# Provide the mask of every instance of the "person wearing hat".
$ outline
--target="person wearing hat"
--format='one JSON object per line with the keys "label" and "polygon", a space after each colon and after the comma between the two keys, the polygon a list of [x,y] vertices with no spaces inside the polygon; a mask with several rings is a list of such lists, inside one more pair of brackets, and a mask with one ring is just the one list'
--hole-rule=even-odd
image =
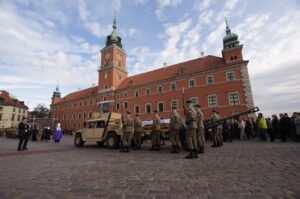
{"label": "person wearing hat", "polygon": [[201,106],[198,104],[199,105],[195,105],[197,116],[197,128],[196,135],[198,150],[199,155],[200,153],[204,153],[205,138],[204,133],[204,123],[203,125],[204,118],[203,114],[201,110]]}
{"label": "person wearing hat", "polygon": [[127,115],[126,114],[124,121],[123,119],[124,132],[122,138],[122,144],[123,146],[121,151],[119,152],[129,152],[129,149],[131,145],[131,141],[132,137],[133,127],[134,123],[132,118],[130,116],[131,112],[130,111],[126,111]]}
{"label": "person wearing hat", "polygon": [[190,159],[197,158],[198,158],[197,151],[197,142],[196,138],[197,120],[197,115],[192,103],[190,100],[187,100],[186,103],[187,109],[185,117],[185,121],[187,128],[186,140],[187,142],[189,153],[189,155],[184,158]]}
{"label": "person wearing hat", "polygon": [[24,150],[28,150],[27,145],[29,138],[30,134],[29,136],[29,126],[27,122],[27,118],[25,117],[23,117],[22,120],[23,121],[18,124],[18,139],[19,137],[18,149],[16,150],[20,151]]}
{"label": "person wearing hat", "polygon": [[169,130],[169,137],[172,144],[173,150],[172,149],[171,153],[179,153],[179,134],[181,121],[181,117],[176,108],[177,107],[172,107],[172,111],[170,119]]}
{"label": "person wearing hat", "polygon": [[[213,145],[210,146],[212,147],[217,147],[222,145],[220,145],[219,134],[219,124],[218,126],[217,124],[213,126]],[[212,113],[211,118],[213,122],[218,122],[216,121],[220,119],[219,116],[218,112],[216,110],[212,110]]]}
{"label": "person wearing hat", "polygon": [[140,118],[139,119],[139,114],[134,115],[136,116],[134,120],[134,136],[135,148],[136,150],[140,150],[141,146],[141,142],[142,126],[142,122]]}
{"label": "person wearing hat", "polygon": [[154,115],[152,129],[151,136],[152,146],[150,150],[152,151],[156,150],[154,151],[159,151],[160,149],[160,126],[161,122],[160,121],[160,117],[156,109],[154,112]]}

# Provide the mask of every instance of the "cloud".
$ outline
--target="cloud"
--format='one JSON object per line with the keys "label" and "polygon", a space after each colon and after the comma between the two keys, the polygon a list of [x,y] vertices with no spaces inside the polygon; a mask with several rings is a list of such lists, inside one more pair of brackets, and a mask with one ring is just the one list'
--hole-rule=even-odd
{"label": "cloud", "polygon": [[[100,38],[104,37],[109,34],[112,29],[111,30],[111,25],[104,25],[104,26],[97,22],[95,22],[95,20],[93,17],[93,16],[85,3],[85,1],[80,0],[78,6],[78,8],[79,16],[83,23],[86,29],[90,31],[93,35],[99,38]],[[117,2],[119,1],[114,1]],[[118,3],[117,5],[119,5]]]}
{"label": "cloud", "polygon": [[214,0],[203,0],[199,1],[195,1],[194,6],[193,5],[194,9],[195,9],[201,12],[202,11],[206,9],[212,5],[213,1]]}
{"label": "cloud", "polygon": [[[26,13],[19,13],[17,9],[11,4],[7,3],[0,3],[0,41],[1,45],[0,52],[0,89],[11,89],[15,90],[44,88],[50,85],[55,85],[58,81],[66,86],[71,85],[85,86],[97,82],[97,76],[89,76],[95,73],[99,66],[99,50],[102,47],[90,43],[81,38],[75,37],[66,37],[57,32],[48,24],[41,21],[38,17],[34,18],[27,18]],[[31,98],[38,98],[44,95],[50,99],[51,94],[42,90],[41,92],[33,93]],[[34,15],[38,16],[38,12]]]}
{"label": "cloud", "polygon": [[157,18],[163,21],[166,20],[166,17],[165,17],[163,12],[166,7],[173,7],[175,8],[179,6],[182,2],[182,0],[157,0],[158,6],[158,7],[155,12],[157,17],[159,17]]}
{"label": "cloud", "polygon": [[146,4],[148,0],[134,0],[135,5],[145,5]]}

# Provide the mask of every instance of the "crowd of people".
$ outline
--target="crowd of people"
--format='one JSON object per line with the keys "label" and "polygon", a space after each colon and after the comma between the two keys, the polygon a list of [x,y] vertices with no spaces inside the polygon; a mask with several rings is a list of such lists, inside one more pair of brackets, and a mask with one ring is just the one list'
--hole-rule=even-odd
{"label": "crowd of people", "polygon": [[233,139],[242,140],[247,140],[253,138],[259,138],[264,141],[270,140],[272,143],[275,139],[279,139],[286,142],[287,138],[295,139],[296,135],[300,135],[300,113],[294,112],[292,116],[293,117],[289,117],[287,113],[279,114],[279,119],[275,114],[270,118],[265,118],[262,113],[259,113],[257,119],[251,118],[242,118],[230,120],[226,121],[223,125],[223,133],[225,141],[232,141]]}
{"label": "crowd of people", "polygon": [[[193,105],[191,101],[187,100],[186,103],[186,110],[183,118],[177,111],[176,107],[172,107],[172,111],[170,116],[170,120],[168,136],[172,144],[172,148],[171,153],[179,153],[180,149],[179,144],[179,135],[183,125],[186,130],[186,135],[185,139],[189,153],[186,158],[191,159],[198,158],[198,154],[204,153],[204,142],[209,139],[214,143],[210,147],[220,147],[223,145],[223,141],[227,142],[231,142],[234,140],[247,140],[257,138],[263,141],[267,141],[268,139],[272,142],[276,139],[281,139],[284,143],[288,138],[293,139],[297,136],[296,135],[300,136],[300,113],[293,113],[292,117],[289,117],[288,114],[279,114],[279,120],[275,114],[270,118],[265,118],[262,113],[259,113],[257,118],[251,117],[241,116],[237,118],[229,119],[219,123],[221,117],[217,110],[212,110],[212,114],[209,118],[205,118],[213,121],[217,125],[213,125],[212,128],[205,129],[204,124],[204,117],[200,105]],[[122,138],[122,148],[121,152],[129,152],[132,139],[135,145],[134,149],[137,150],[141,149],[142,123],[137,113],[133,119],[129,110],[127,113],[123,121],[124,129],[124,135]],[[161,119],[158,112],[154,110],[154,113],[151,136],[151,151],[159,151],[161,143],[160,121]]]}
{"label": "crowd of people", "polygon": [[62,132],[59,121],[57,122],[55,126],[56,126],[53,132],[51,131],[50,127],[43,127],[43,130],[41,136],[39,136],[39,130],[34,123],[30,122],[28,122],[26,117],[24,117],[18,126],[18,136],[19,140],[18,147],[18,151],[28,150],[27,145],[28,141],[31,139],[32,141],[36,141],[40,138],[41,141],[50,141],[51,137],[51,133],[52,134],[52,138],[55,142],[59,142],[62,138]]}

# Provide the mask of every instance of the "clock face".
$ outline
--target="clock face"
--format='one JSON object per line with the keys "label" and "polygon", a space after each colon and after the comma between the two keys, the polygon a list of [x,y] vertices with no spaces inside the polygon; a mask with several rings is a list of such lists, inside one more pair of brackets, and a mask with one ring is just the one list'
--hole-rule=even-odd
{"label": "clock face", "polygon": [[106,53],[105,55],[105,59],[109,59],[110,57],[110,53]]}

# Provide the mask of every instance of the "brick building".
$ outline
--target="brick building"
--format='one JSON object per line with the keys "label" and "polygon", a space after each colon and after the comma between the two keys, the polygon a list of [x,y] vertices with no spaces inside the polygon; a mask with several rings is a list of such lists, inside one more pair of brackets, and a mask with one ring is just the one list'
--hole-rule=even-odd
{"label": "brick building", "polygon": [[86,89],[71,93],[61,99],[58,87],[53,94],[51,108],[53,116],[61,122],[63,128],[75,130],[82,127],[85,120],[91,117],[92,111],[107,110],[119,112],[129,110],[134,113],[139,113],[144,121],[153,117],[153,111],[158,110],[163,118],[169,117],[172,106],[177,106],[181,115],[183,115],[183,100],[191,99],[195,104],[201,104],[203,112],[206,117],[210,115],[212,109],[216,109],[224,116],[244,111],[254,106],[247,66],[249,61],[243,59],[242,52],[243,45],[239,44],[238,34],[232,33],[226,21],[226,34],[223,40],[223,44],[222,57],[210,55],[168,66],[163,66],[162,68],[132,76],[128,76],[126,69],[126,53],[122,46],[122,39],[118,36],[116,24],[116,20],[114,19],[112,33],[107,36],[106,45],[101,51],[101,63],[98,73],[98,85]]}

